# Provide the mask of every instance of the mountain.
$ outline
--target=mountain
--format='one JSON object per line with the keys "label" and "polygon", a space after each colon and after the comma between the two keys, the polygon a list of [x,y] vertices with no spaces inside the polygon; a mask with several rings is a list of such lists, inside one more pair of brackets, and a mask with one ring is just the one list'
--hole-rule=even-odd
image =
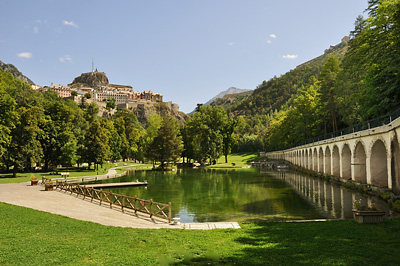
{"label": "mountain", "polygon": [[222,98],[226,95],[230,95],[235,94],[247,92],[251,91],[252,90],[245,89],[241,89],[233,87],[230,87],[230,88],[220,93],[205,103],[204,105],[209,105],[217,99]]}
{"label": "mountain", "polygon": [[22,80],[23,82],[27,84],[34,85],[35,83],[27,77],[22,74],[14,65],[10,64],[6,64],[1,61],[0,62],[0,67],[4,72],[8,72],[12,74],[15,78]]}

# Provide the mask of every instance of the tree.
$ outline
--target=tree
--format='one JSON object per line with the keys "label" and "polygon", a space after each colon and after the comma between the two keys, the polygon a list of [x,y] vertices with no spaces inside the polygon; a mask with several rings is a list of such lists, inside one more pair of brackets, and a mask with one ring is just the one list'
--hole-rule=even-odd
{"label": "tree", "polygon": [[64,145],[61,147],[60,152],[59,160],[62,165],[71,166],[75,164],[75,163],[79,161],[80,157],[78,154],[78,141],[71,131],[68,131],[63,134],[65,141]]}
{"label": "tree", "polygon": [[6,92],[0,88],[0,159],[4,154],[10,143],[11,139],[11,131],[14,129],[19,118],[16,109],[16,103],[14,99]]}
{"label": "tree", "polygon": [[157,137],[159,130],[160,126],[161,127],[163,122],[163,118],[159,115],[155,113],[154,113],[149,116],[149,117],[147,121],[147,127],[145,133],[141,136],[140,141],[141,144],[138,151],[139,157],[139,158],[143,160],[146,156],[150,145],[153,141],[155,137]]}
{"label": "tree", "polygon": [[101,124],[101,126],[104,130],[108,138],[108,145],[110,148],[108,156],[107,156],[110,160],[115,161],[121,159],[122,143],[122,139],[117,130],[114,126],[114,122],[107,120],[109,119],[102,119]]}
{"label": "tree", "polygon": [[346,119],[350,116],[350,122],[360,122],[356,120],[365,120],[385,114],[400,107],[400,92],[398,88],[400,87],[400,77],[399,73],[400,65],[400,55],[397,48],[400,47],[400,0],[370,0],[368,3],[368,18],[358,17],[355,24],[355,29],[352,33],[352,38],[349,43],[350,47],[343,61],[343,70],[339,75],[340,86],[337,87],[337,94],[340,101],[341,111]]}
{"label": "tree", "polygon": [[161,169],[165,169],[165,163],[170,162],[176,162],[181,156],[183,149],[183,145],[181,136],[179,136],[179,126],[176,120],[172,117],[163,116],[161,127],[158,130],[157,136],[153,139],[148,148],[147,154],[149,158],[150,158],[161,163]]}
{"label": "tree", "polygon": [[140,145],[141,145],[140,141],[142,137],[145,133],[145,131],[142,126],[133,113],[127,110],[121,110],[116,113],[114,117],[115,124],[116,128],[122,139],[122,152],[121,154],[123,159],[134,158],[136,157],[140,149]]}
{"label": "tree", "polygon": [[20,118],[16,126],[12,132],[12,139],[10,143],[8,156],[13,166],[13,175],[16,176],[18,169],[25,169],[30,170],[34,164],[40,163],[43,155],[43,151],[38,136],[43,132],[38,125],[43,122],[43,110],[38,107],[29,108],[21,107],[18,110]]}
{"label": "tree", "polygon": [[327,119],[331,121],[332,127],[325,131],[327,132],[336,131],[338,130],[337,119],[337,106],[335,96],[335,90],[334,90],[337,78],[337,75],[340,69],[340,61],[336,57],[332,56],[328,58],[328,59],[324,65],[319,77],[319,81],[321,82],[321,89],[320,87],[321,95],[321,104],[323,105],[322,109],[327,111],[329,115]]}
{"label": "tree", "polygon": [[97,104],[93,101],[88,105],[86,106],[85,111],[85,119],[90,123],[94,122],[98,118],[97,114],[99,113],[99,108]]}
{"label": "tree", "polygon": [[88,161],[90,167],[91,162],[94,162],[98,169],[98,164],[103,164],[103,162],[107,157],[109,153],[110,148],[108,145],[108,138],[104,131],[98,122],[94,121],[90,125],[87,133],[85,139],[85,144],[87,155],[86,157]]}
{"label": "tree", "polygon": [[223,153],[225,157],[225,163],[228,163],[228,156],[231,152],[232,146],[235,140],[235,137],[233,133],[237,125],[237,120],[229,120],[225,125],[222,132],[223,138]]}
{"label": "tree", "polygon": [[106,108],[109,112],[111,109],[115,109],[116,105],[116,99],[114,98],[109,98],[108,100],[107,98],[106,104]]}
{"label": "tree", "polygon": [[90,99],[92,97],[91,93],[88,92],[84,94],[84,96],[86,99]]}
{"label": "tree", "polygon": [[209,159],[210,164],[215,160],[219,158],[223,152],[223,131],[228,121],[227,112],[220,107],[202,106],[198,105],[198,111],[193,114],[192,119],[187,121],[186,125],[191,130],[187,131],[193,136],[186,138],[192,144],[184,144],[187,146],[192,145],[193,149],[193,158],[199,162],[203,163],[207,159]]}

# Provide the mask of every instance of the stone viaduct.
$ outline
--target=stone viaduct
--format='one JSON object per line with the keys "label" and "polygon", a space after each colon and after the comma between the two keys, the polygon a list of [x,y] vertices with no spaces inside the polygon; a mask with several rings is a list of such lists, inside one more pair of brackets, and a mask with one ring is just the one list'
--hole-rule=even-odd
{"label": "stone viaduct", "polygon": [[294,164],[313,171],[346,179],[350,179],[357,182],[390,189],[396,194],[400,194],[400,148],[399,144],[400,126],[400,117],[388,124],[378,127],[312,143],[284,150],[266,153],[267,157],[273,159],[284,159]]}

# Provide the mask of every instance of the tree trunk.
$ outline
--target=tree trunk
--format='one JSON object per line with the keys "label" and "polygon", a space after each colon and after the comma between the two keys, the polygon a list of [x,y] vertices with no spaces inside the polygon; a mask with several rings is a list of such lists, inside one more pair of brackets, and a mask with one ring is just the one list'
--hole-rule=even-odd
{"label": "tree trunk", "polygon": [[18,166],[14,165],[13,172],[13,178],[16,178],[17,171],[17,167]]}

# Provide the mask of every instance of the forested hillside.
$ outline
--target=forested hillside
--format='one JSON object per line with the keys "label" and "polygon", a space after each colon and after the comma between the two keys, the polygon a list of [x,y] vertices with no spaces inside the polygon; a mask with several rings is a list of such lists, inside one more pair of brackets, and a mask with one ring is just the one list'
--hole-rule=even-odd
{"label": "forested hillside", "polygon": [[238,151],[259,145],[259,149],[271,150],[284,148],[304,141],[310,138],[334,131],[353,124],[386,114],[400,107],[400,77],[399,73],[400,65],[400,0],[368,0],[369,5],[366,11],[368,18],[356,17],[355,28],[348,43],[344,38],[341,44],[330,48],[321,56],[303,64],[280,77],[275,77],[260,84],[251,96],[236,100],[229,104],[224,103],[223,107],[238,121],[238,126],[235,132],[238,141],[236,147]]}
{"label": "forested hillside", "polygon": [[1,61],[0,62],[0,70],[1,68],[4,72],[8,72],[12,74],[15,78],[19,79],[28,84],[34,84],[32,80],[31,80],[27,77],[22,74],[14,65],[10,64],[6,64]]}

